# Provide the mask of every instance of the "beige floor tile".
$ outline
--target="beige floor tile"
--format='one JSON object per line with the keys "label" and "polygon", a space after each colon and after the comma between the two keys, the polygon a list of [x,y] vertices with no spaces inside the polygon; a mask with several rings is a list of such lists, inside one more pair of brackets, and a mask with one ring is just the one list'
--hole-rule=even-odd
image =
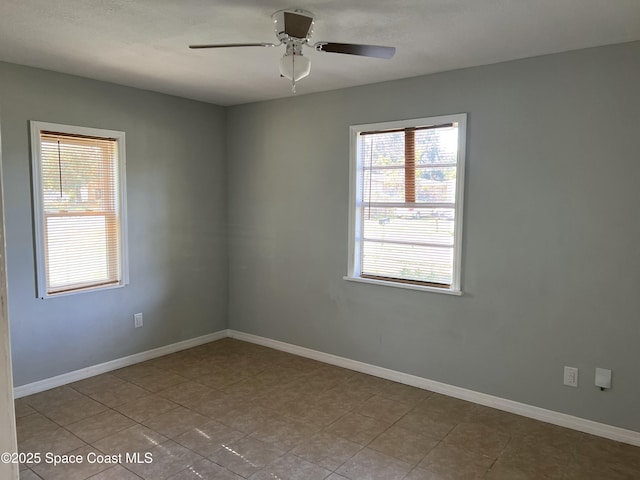
{"label": "beige floor tile", "polygon": [[445,480],[443,477],[433,472],[423,469],[419,467],[415,467],[403,480]]}
{"label": "beige floor tile", "polygon": [[[504,466],[499,459],[491,468],[483,480],[541,480],[538,473],[529,471],[521,470]],[[589,477],[581,477],[585,480]]]}
{"label": "beige floor tile", "polygon": [[610,462],[618,464],[627,464],[631,467],[633,467],[640,471],[640,447],[638,447],[602,438],[584,434],[582,442],[577,442],[576,447],[576,453],[582,456],[597,459],[601,461]]}
{"label": "beige floor tile", "polygon": [[138,422],[142,422],[155,416],[160,415],[180,406],[166,399],[154,394],[146,396],[138,398],[130,402],[114,407],[116,410]]}
{"label": "beige floor tile", "polygon": [[[326,389],[308,389],[301,385],[297,385],[295,384],[288,384],[286,387],[295,400],[295,402],[305,405],[317,407],[326,406],[336,408],[340,407],[333,401],[327,401],[322,404],[323,396],[327,391]],[[342,408],[346,411],[352,410],[352,408]]]}
{"label": "beige floor tile", "polygon": [[44,433],[56,430],[60,427],[40,413],[34,413],[27,416],[17,418],[16,420],[17,438],[19,443],[35,436],[41,435]]}
{"label": "beige floor tile", "polygon": [[149,451],[152,456],[152,461],[148,463],[125,463],[124,466],[146,480],[163,480],[185,469],[189,466],[201,460],[201,456],[170,440],[157,446]]}
{"label": "beige floor tile", "polygon": [[276,479],[287,480],[323,480],[332,473],[331,472],[319,466],[304,460],[294,455],[289,454],[280,458],[266,467],[251,476],[249,480],[272,480]]}
{"label": "beige floor tile", "polygon": [[85,446],[68,453],[69,456],[79,456],[84,460],[80,463],[61,463],[57,465],[50,463],[43,462],[38,465],[33,467],[34,471],[45,480],[84,480],[110,467],[111,465],[97,462],[90,463],[87,456],[90,452],[99,453],[93,448],[89,446]]}
{"label": "beige floor tile", "polygon": [[514,438],[507,446],[500,457],[500,463],[504,466],[513,469],[536,474],[539,478],[562,479],[566,467],[572,455],[564,449],[558,449],[552,446],[537,443],[535,444],[528,443],[519,438]]}
{"label": "beige floor tile", "polygon": [[640,478],[640,469],[633,465],[633,460],[638,460],[635,458],[630,462],[622,462],[608,458],[601,451],[598,455],[588,457],[578,454],[571,457],[564,472],[563,480],[579,480],[588,478],[592,478],[612,480],[636,480]]}
{"label": "beige floor tile", "polygon": [[328,426],[349,412],[349,410],[339,405],[331,404],[320,406],[299,401],[296,401],[284,406],[283,410],[279,412],[284,416],[300,422],[323,427]]}
{"label": "beige floor tile", "polygon": [[411,469],[411,465],[371,449],[365,448],[340,467],[336,472],[349,478],[356,479],[379,480],[398,480],[402,479],[408,474]]}
{"label": "beige floor tile", "polygon": [[214,389],[224,389],[224,388],[248,379],[251,375],[246,371],[241,370],[237,368],[216,368],[216,369],[205,374],[193,378],[192,380]]}
{"label": "beige floor tile", "polygon": [[299,400],[300,394],[287,386],[287,388],[273,389],[266,394],[252,399],[251,404],[259,406],[272,411],[276,414],[284,416],[284,415],[296,412],[296,407],[303,405],[308,405],[308,403]]}
{"label": "beige floor tile", "polygon": [[85,397],[82,394],[67,386],[62,386],[22,398],[22,401],[38,411],[42,411],[44,408],[51,409],[68,402],[74,400]]}
{"label": "beige floor tile", "polygon": [[[305,393],[313,395],[316,395],[333,388],[341,384],[340,380],[331,377],[323,376],[316,376],[315,371],[310,373],[302,374],[296,377],[291,378],[286,385],[298,393]],[[284,384],[287,380],[283,379],[280,384]]]}
{"label": "beige floor tile", "polygon": [[161,370],[174,371],[178,372],[183,369],[188,364],[181,355],[184,352],[179,352],[167,355],[150,360],[144,363],[150,367]]}
{"label": "beige floor tile", "polygon": [[20,473],[19,479],[22,480],[41,480],[43,479],[31,470],[21,470]]}
{"label": "beige floor tile", "polygon": [[576,452],[576,447],[581,444],[585,437],[583,433],[557,426],[540,422],[536,422],[528,426],[527,430],[518,434],[514,437],[519,442],[527,445],[534,449],[550,447],[570,453]]}
{"label": "beige floor tile", "polygon": [[289,368],[294,368],[304,372],[311,372],[325,365],[324,363],[314,360],[296,355],[289,354],[288,356],[277,361],[281,364]]}
{"label": "beige floor tile", "polygon": [[100,439],[133,426],[135,422],[129,418],[113,410],[108,410],[99,414],[68,425],[65,428],[83,440],[88,443],[92,443]]}
{"label": "beige floor tile", "polygon": [[343,476],[335,473],[333,473],[325,480],[351,480]]}
{"label": "beige floor tile", "polygon": [[14,407],[15,413],[16,418],[20,418],[36,413],[36,410],[31,407],[22,399],[16,399],[14,403]]}
{"label": "beige floor tile", "polygon": [[193,371],[193,369],[204,364],[207,367],[215,368],[216,365],[211,363],[210,358],[191,350],[188,351],[185,351],[174,354],[172,362],[164,365],[161,369],[165,371],[176,373],[183,376],[183,372]]}
{"label": "beige floor tile", "polygon": [[285,452],[276,450],[271,446],[254,438],[246,437],[238,441],[224,446],[209,457],[214,462],[243,477],[248,477],[254,473],[270,464],[279,458]]}
{"label": "beige floor tile", "polygon": [[174,365],[169,366],[165,369],[170,372],[175,373],[190,380],[194,380],[199,377],[210,376],[223,369],[206,359],[197,359],[188,361],[178,362]]}
{"label": "beige floor tile", "polygon": [[140,480],[139,476],[119,465],[115,465],[89,478],[89,480]]}
{"label": "beige floor tile", "polygon": [[300,423],[292,420],[276,418],[267,418],[250,436],[269,444],[280,450],[288,451],[318,431],[320,427]]}
{"label": "beige floor tile", "polygon": [[314,396],[309,401],[311,404],[319,406],[335,406],[349,410],[355,410],[363,404],[369,399],[375,395],[365,391],[351,390],[346,382],[331,389]]}
{"label": "beige floor tile", "polygon": [[470,451],[496,458],[506,446],[510,439],[509,436],[496,432],[490,427],[484,425],[473,423],[461,423],[454,428],[444,439],[445,443]]}
{"label": "beige floor tile", "polygon": [[93,443],[93,445],[105,454],[121,454],[137,452],[146,452],[158,445],[168,440],[166,437],[141,425],[137,424],[129,428]]}
{"label": "beige floor tile", "polygon": [[273,415],[272,412],[262,407],[258,407],[247,405],[245,405],[238,408],[231,409],[216,417],[218,421],[234,429],[250,434],[258,430],[265,421]]}
{"label": "beige floor tile", "polygon": [[225,416],[226,414],[235,409],[248,404],[243,401],[239,401],[221,391],[215,391],[213,395],[205,397],[193,402],[185,402],[185,406],[194,411],[211,419],[217,420]]}
{"label": "beige floor tile", "polygon": [[117,377],[130,382],[144,377],[152,374],[156,374],[163,371],[153,366],[150,362],[144,362],[110,372],[113,375]]}
{"label": "beige floor tile", "polygon": [[241,401],[252,401],[256,398],[268,394],[273,390],[278,388],[270,384],[266,385],[260,382],[254,381],[254,376],[247,379],[229,386],[222,389],[227,395]]}
{"label": "beige floor tile", "polygon": [[26,453],[40,453],[43,455],[48,452],[56,454],[63,454],[81,447],[86,443],[60,426],[54,430],[48,431],[18,442],[18,451]]}
{"label": "beige floor tile", "polygon": [[103,389],[96,391],[90,395],[91,398],[107,406],[112,408],[145,396],[149,396],[150,392],[138,386],[128,382],[122,381],[122,383]]}
{"label": "beige floor tile", "polygon": [[441,444],[436,447],[420,462],[419,467],[439,475],[444,480],[468,480],[479,479],[483,477],[494,462],[495,458],[475,453],[449,445]]}
{"label": "beige floor tile", "polygon": [[414,406],[429,397],[432,393],[423,389],[393,382],[383,387],[379,394],[384,397],[391,399],[410,406]]}
{"label": "beige floor tile", "polygon": [[245,478],[227,470],[211,461],[205,459],[197,462],[193,465],[178,473],[170,477],[169,480],[242,480]]}
{"label": "beige floor tile", "polygon": [[441,422],[456,424],[464,422],[471,422],[476,414],[478,406],[468,402],[450,397],[434,393],[425,400],[420,402],[414,407],[413,412],[429,414],[434,414],[439,418]]}
{"label": "beige floor tile", "polygon": [[209,421],[209,422],[192,429],[176,437],[175,441],[203,456],[209,456],[225,445],[235,442],[246,436],[246,434],[231,428],[215,421]]}
{"label": "beige floor tile", "polygon": [[233,363],[231,365],[227,365],[228,368],[238,369],[249,377],[253,377],[269,369],[274,367],[275,363],[266,359],[263,361],[258,357],[248,359],[245,362]]}
{"label": "beige floor tile", "polygon": [[518,436],[539,422],[525,417],[483,406],[476,405],[470,422],[484,425],[491,428],[495,432],[510,436]]}
{"label": "beige floor tile", "polygon": [[611,478],[622,478],[629,479],[634,478],[632,479],[636,480],[640,478],[640,469],[636,466],[628,462],[607,462],[605,464],[609,470],[616,473]]}
{"label": "beige floor tile", "polygon": [[148,419],[143,424],[156,431],[170,438],[173,438],[191,429],[204,424],[210,421],[210,419],[193,411],[180,406],[163,414]]}
{"label": "beige floor tile", "polygon": [[159,371],[138,378],[134,378],[131,382],[149,391],[157,392],[188,381],[185,377],[169,372],[163,371]]}
{"label": "beige floor tile", "polygon": [[376,396],[372,397],[362,404],[362,406],[356,410],[359,414],[377,419],[390,424],[395,422],[411,410],[409,406],[387,398],[377,394]]}
{"label": "beige floor tile", "polygon": [[104,405],[93,400],[83,395],[79,398],[75,399],[50,407],[46,406],[39,411],[58,424],[64,426],[101,413],[108,409]]}
{"label": "beige floor tile", "polygon": [[323,364],[321,367],[311,372],[312,377],[330,379],[334,380],[340,384],[343,384],[351,378],[357,373],[354,371],[339,367],[331,365]]}
{"label": "beige floor tile", "polygon": [[[211,388],[196,382],[189,382],[176,386],[176,388],[184,385],[186,390],[193,388],[194,395],[188,398],[182,395],[179,399],[181,404],[189,408],[204,401],[220,399],[223,400],[229,400],[230,398],[226,393],[221,390]],[[157,393],[168,398],[172,395],[171,388]],[[196,387],[193,385],[200,385],[200,387]],[[169,394],[165,394],[166,391]]]}
{"label": "beige floor tile", "polygon": [[315,376],[308,376],[303,372],[291,366],[276,365],[252,377],[252,382],[265,386],[274,386],[281,387],[300,379],[306,380],[307,382],[312,381]]}
{"label": "beige floor tile", "polygon": [[392,382],[388,380],[357,372],[355,374],[345,382],[345,383],[351,391],[358,392],[365,392],[371,394],[377,394],[384,390],[384,388],[391,384]]}
{"label": "beige floor tile", "polygon": [[457,424],[440,416],[437,411],[420,411],[412,410],[397,422],[398,426],[438,439],[442,439],[450,433]]}
{"label": "beige floor tile", "polygon": [[439,442],[439,440],[425,436],[410,430],[394,425],[381,434],[368,445],[368,448],[378,451],[414,466],[424,458]]}
{"label": "beige floor tile", "polygon": [[389,428],[390,424],[373,418],[364,416],[356,413],[349,413],[323,430],[358,444],[366,445],[381,433]]}
{"label": "beige floor tile", "polygon": [[291,451],[293,454],[306,460],[329,470],[335,470],[341,465],[361,450],[363,446],[349,441],[335,435],[325,432],[319,432],[304,441]]}
{"label": "beige floor tile", "polygon": [[89,396],[97,392],[107,389],[113,388],[124,383],[124,380],[108,373],[105,373],[69,384],[68,386],[76,390],[81,393]]}
{"label": "beige floor tile", "polygon": [[168,388],[160,391],[157,394],[174,402],[185,406],[214,395],[213,389],[204,385],[192,381],[188,381]]}

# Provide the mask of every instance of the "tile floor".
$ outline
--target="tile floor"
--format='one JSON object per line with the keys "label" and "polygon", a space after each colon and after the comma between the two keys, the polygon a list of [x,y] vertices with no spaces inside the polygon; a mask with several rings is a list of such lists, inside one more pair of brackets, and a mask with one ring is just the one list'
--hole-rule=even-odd
{"label": "tile floor", "polygon": [[[21,465],[21,479],[102,480],[161,479],[288,480],[443,480],[640,479],[640,448],[598,438],[259,346],[230,339],[225,339],[16,400],[19,450],[25,452],[83,455],[84,464],[54,466],[46,463]],[[126,461],[126,453],[152,454],[152,463]],[[121,463],[87,463],[91,455],[105,455],[116,461],[122,453]]]}

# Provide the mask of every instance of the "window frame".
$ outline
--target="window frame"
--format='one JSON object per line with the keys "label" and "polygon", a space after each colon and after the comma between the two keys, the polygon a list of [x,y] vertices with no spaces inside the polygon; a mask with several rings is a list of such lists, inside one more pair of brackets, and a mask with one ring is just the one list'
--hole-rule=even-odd
{"label": "window frame", "polygon": [[[350,127],[349,213],[348,264],[347,275],[342,278],[345,280],[370,284],[461,296],[463,292],[461,287],[463,226],[466,149],[467,113],[454,114],[386,122],[352,125]],[[368,132],[412,128],[447,124],[458,123],[458,148],[456,164],[456,192],[454,214],[454,232],[452,281],[449,288],[409,283],[391,280],[384,280],[362,277],[360,272],[362,243],[362,222],[361,173],[359,143],[360,133]]]}
{"label": "window frame", "polygon": [[[37,298],[46,299],[119,288],[129,284],[128,236],[127,223],[126,168],[126,137],[125,132],[119,131],[52,123],[32,120],[30,126],[33,208],[35,247],[36,292]],[[118,165],[117,187],[118,191],[117,199],[119,208],[120,246],[120,262],[121,279],[117,284],[97,285],[60,292],[48,293],[46,271],[46,255],[44,199],[44,192],[42,170],[41,131],[63,134],[107,138],[115,138],[117,143]]]}

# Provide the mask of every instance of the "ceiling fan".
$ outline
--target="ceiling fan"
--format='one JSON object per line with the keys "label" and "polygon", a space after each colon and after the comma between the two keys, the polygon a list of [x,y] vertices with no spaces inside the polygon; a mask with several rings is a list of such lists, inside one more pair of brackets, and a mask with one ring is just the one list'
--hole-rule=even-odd
{"label": "ceiling fan", "polygon": [[295,94],[295,86],[297,81],[310,74],[310,60],[302,55],[302,47],[306,46],[321,52],[338,53],[388,59],[392,58],[395,53],[395,48],[382,46],[357,44],[327,42],[323,41],[313,44],[309,43],[313,32],[314,20],[313,13],[300,9],[284,9],[275,12],[272,16],[275,27],[275,34],[280,43],[243,43],[221,44],[189,45],[190,49],[226,48],[231,47],[274,47],[285,45],[286,49],[285,53],[280,60],[279,67],[281,75],[292,81],[292,90]]}

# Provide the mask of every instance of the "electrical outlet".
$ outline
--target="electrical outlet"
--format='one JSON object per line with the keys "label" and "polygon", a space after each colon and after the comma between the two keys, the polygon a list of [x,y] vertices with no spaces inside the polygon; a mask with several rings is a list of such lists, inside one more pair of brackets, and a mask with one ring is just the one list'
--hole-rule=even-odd
{"label": "electrical outlet", "polygon": [[135,328],[139,328],[143,326],[143,315],[142,313],[138,313],[134,315],[134,326]]}
{"label": "electrical outlet", "polygon": [[578,387],[578,368],[565,366],[564,369],[564,385],[574,387]]}

